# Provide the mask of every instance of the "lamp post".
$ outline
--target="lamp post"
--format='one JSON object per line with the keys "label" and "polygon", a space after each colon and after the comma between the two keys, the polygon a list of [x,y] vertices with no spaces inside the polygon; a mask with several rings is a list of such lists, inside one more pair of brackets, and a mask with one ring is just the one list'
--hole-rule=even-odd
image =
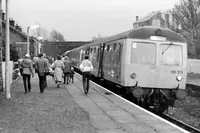
{"label": "lamp post", "polygon": [[[38,52],[40,55],[41,51],[41,45],[42,45],[39,41],[38,46]],[[40,42],[44,37],[41,36],[37,38]]]}
{"label": "lamp post", "polygon": [[5,67],[6,65],[5,72],[6,72],[5,75],[5,81],[6,93],[6,97],[7,99],[11,98],[10,91],[10,76],[12,75],[9,75],[9,69],[10,53],[10,34],[9,34],[10,32],[9,27],[10,29],[9,21],[9,17],[8,2],[10,0],[6,0],[6,62]]}
{"label": "lamp post", "polygon": [[27,54],[31,55],[30,54],[30,50],[29,41],[29,29],[39,28],[38,27],[40,26],[38,25],[34,25],[27,28]]}
{"label": "lamp post", "polygon": [[45,37],[40,36],[36,38],[39,40],[41,40]]}
{"label": "lamp post", "polygon": [[0,85],[1,83],[0,87],[0,91],[3,91],[3,78],[2,73],[3,75],[2,70],[2,66],[1,68],[2,64],[2,57],[3,59],[2,54],[2,49],[3,51],[2,46],[3,39],[2,41],[3,36],[2,29],[2,14],[3,12],[2,7],[3,3],[2,5],[2,0],[0,0],[0,19],[1,17],[0,22],[0,32],[1,36],[0,41]]}
{"label": "lamp post", "polygon": [[34,41],[36,42],[34,46],[35,46],[34,49],[35,47],[34,51],[34,55],[37,56],[35,55],[40,54],[40,44],[41,46],[40,42],[43,38],[44,37],[40,36],[36,38],[38,39]]}

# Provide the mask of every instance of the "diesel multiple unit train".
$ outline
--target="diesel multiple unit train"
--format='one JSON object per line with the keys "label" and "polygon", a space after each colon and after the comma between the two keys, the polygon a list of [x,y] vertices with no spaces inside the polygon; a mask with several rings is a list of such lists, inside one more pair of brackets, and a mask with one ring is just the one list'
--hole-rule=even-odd
{"label": "diesel multiple unit train", "polygon": [[187,68],[187,44],[185,39],[179,34],[168,29],[162,28],[160,27],[148,26],[146,27],[139,27],[113,36],[90,43],[66,52],[64,54],[70,58],[75,69],[79,71],[79,66],[80,62],[84,59],[84,55],[89,55],[90,59],[93,63],[94,69],[91,73],[92,76],[102,81],[112,83],[112,86],[116,86],[115,88],[122,94],[134,100],[151,109],[161,112],[165,111],[169,106],[173,106],[175,99],[183,99],[186,97],[186,93],[185,88],[186,88]]}

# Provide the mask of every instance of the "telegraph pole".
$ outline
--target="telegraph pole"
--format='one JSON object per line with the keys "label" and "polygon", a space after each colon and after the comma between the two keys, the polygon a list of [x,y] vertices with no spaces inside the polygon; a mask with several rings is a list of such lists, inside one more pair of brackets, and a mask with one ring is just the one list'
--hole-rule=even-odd
{"label": "telegraph pole", "polygon": [[30,54],[30,48],[29,43],[30,45],[29,38],[29,31],[30,27],[28,27],[27,30],[27,54],[31,55]]}
{"label": "telegraph pole", "polygon": [[3,37],[4,33],[3,35],[2,20],[3,22],[2,17],[2,12],[3,14],[2,5],[2,0],[0,0],[0,37],[1,35],[0,42],[0,91],[3,91],[3,82],[2,73],[3,75],[2,70],[2,57],[3,59],[2,55],[3,43]]}
{"label": "telegraph pole", "polygon": [[6,86],[6,97],[7,99],[11,98],[10,91],[10,76],[12,75],[9,75],[9,69],[8,65],[9,67],[10,55],[10,35],[9,26],[10,28],[9,21],[9,17],[8,2],[10,0],[6,0],[6,66],[5,64],[6,68],[6,73],[5,78],[6,84],[5,88]]}

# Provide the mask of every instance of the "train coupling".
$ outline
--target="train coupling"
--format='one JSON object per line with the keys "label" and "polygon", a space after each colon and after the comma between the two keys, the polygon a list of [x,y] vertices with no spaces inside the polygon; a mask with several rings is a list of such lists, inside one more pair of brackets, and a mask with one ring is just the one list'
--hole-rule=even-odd
{"label": "train coupling", "polygon": [[132,93],[134,97],[139,98],[143,96],[144,92],[144,90],[140,87],[135,87],[132,89]]}
{"label": "train coupling", "polygon": [[176,91],[176,98],[180,100],[182,100],[186,98],[187,94],[185,90],[182,90],[180,89]]}

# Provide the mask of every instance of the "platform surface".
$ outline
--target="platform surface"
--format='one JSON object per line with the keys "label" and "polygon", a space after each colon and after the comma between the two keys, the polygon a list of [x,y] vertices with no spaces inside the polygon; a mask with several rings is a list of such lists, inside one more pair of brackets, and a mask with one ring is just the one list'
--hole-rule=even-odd
{"label": "platform surface", "polygon": [[109,91],[103,89],[99,86],[91,82],[90,83],[90,87],[89,92],[86,96],[82,88],[82,84],[80,75],[75,74],[75,83],[73,84],[71,83],[67,85],[65,85],[66,88],[72,96],[77,104],[87,112],[88,112],[92,122],[91,122],[98,133],[182,133],[185,131],[184,130],[177,128],[154,116],[146,112],[142,109],[138,108],[138,106],[136,105],[131,104],[122,98],[119,97],[114,94],[105,93]]}

